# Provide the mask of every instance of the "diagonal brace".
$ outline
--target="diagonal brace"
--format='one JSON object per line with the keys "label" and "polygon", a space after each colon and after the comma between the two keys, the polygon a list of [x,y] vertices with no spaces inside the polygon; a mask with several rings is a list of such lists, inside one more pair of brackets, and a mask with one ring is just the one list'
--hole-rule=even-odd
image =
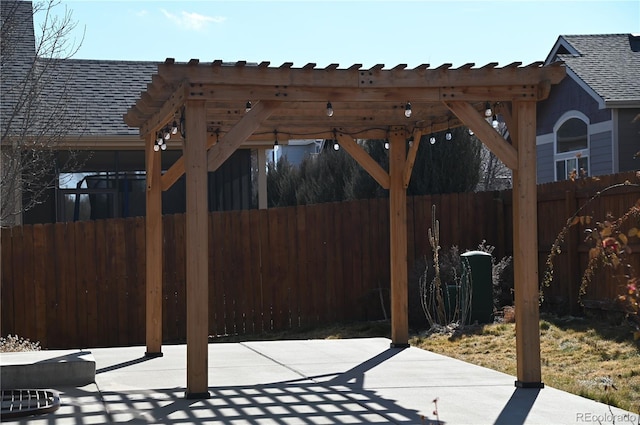
{"label": "diagonal brace", "polygon": [[488,124],[474,107],[470,104],[464,101],[444,101],[443,103],[460,119],[466,124],[487,147],[508,167],[512,170],[517,170],[518,166],[517,157],[517,150],[495,131],[489,123]]}
{"label": "diagonal brace", "polygon": [[390,185],[390,179],[389,175],[362,147],[350,136],[338,132],[336,134],[336,138],[341,146],[357,161],[359,165],[363,167],[369,174],[373,178],[385,189],[389,189]]}
{"label": "diagonal brace", "polygon": [[277,108],[281,102],[273,101],[260,101],[248,111],[230,131],[221,138],[219,142],[214,144],[208,152],[208,171],[216,171],[260,126]]}

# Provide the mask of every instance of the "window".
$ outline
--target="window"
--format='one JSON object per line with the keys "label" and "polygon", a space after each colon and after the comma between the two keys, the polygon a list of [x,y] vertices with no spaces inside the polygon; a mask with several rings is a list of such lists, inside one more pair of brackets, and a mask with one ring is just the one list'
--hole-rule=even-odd
{"label": "window", "polygon": [[144,171],[125,172],[60,173],[58,191],[59,206],[58,213],[58,221],[67,221],[90,220],[144,215],[144,205],[145,175]]}
{"label": "window", "polygon": [[589,175],[588,138],[588,126],[586,121],[580,118],[572,117],[562,123],[555,131],[556,141],[555,161],[556,181],[565,180],[574,175],[578,178]]}

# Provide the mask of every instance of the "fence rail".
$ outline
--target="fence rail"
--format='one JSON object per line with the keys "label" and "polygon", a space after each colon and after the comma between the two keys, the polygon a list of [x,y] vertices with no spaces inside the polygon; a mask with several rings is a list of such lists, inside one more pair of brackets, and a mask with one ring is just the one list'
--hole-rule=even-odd
{"label": "fence rail", "polygon": [[[211,335],[256,333],[341,321],[383,319],[389,314],[389,235],[387,198],[262,210],[215,212],[209,214],[209,331]],[[16,334],[39,342],[46,348],[94,347],[145,344],[145,221],[139,218],[19,226],[1,230],[1,335]],[[482,240],[495,247],[494,256],[499,257],[512,254],[511,192],[505,191],[410,197],[407,202],[408,226],[408,259],[410,276],[417,260],[431,254],[426,233],[431,224],[432,204],[440,221],[440,243],[444,248],[455,244],[462,250],[475,249]],[[185,215],[163,216],[163,341],[178,342],[186,340],[185,257]],[[538,186],[540,274],[550,246],[570,215],[601,187],[632,177],[626,174],[605,177],[587,187],[570,181]],[[581,272],[588,258],[588,247],[582,242],[581,229],[571,230],[565,248],[556,261],[555,282],[545,293],[550,307],[568,313],[579,312],[577,296]],[[622,188],[599,197],[586,212],[602,218],[606,212],[621,215],[637,200],[640,191]],[[617,284],[605,275],[588,290],[587,298],[612,299],[618,292]],[[633,262],[638,271],[640,254],[634,254]]]}

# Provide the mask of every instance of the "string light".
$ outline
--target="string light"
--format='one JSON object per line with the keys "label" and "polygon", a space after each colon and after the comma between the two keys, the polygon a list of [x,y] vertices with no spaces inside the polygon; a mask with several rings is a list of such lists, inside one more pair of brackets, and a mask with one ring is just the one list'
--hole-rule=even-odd
{"label": "string light", "polygon": [[431,132],[429,140],[430,144],[433,145],[436,143],[436,138],[433,132],[433,124],[431,124]]}
{"label": "string light", "polygon": [[485,117],[490,118],[493,114],[490,103],[487,101],[485,104]]}
{"label": "string light", "polygon": [[251,101],[247,101],[245,107],[245,112],[249,112],[251,110],[252,106],[252,105]]}
{"label": "string light", "polygon": [[274,147],[278,146],[279,145],[278,138],[278,131],[276,130],[274,130],[274,136],[275,140],[274,143]]}
{"label": "string light", "polygon": [[171,129],[171,133],[172,135],[176,135],[178,131],[178,125],[176,121],[177,120],[174,120]]}
{"label": "string light", "polygon": [[492,122],[492,126],[495,130],[498,127],[499,123],[497,116],[494,113]]}
{"label": "string light", "polygon": [[405,117],[410,118],[412,114],[411,102],[407,102],[405,106],[405,113],[404,111]]}
{"label": "string light", "polygon": [[327,102],[326,109],[326,114],[328,117],[332,117],[334,113],[331,102]]}
{"label": "string light", "polygon": [[445,138],[447,141],[451,141],[452,139],[452,133],[450,129],[449,123],[449,119],[447,123],[448,125],[448,126],[447,130],[445,134]]}
{"label": "string light", "polygon": [[390,144],[388,140],[385,140],[384,144],[384,148],[387,150],[389,150],[390,146]]}

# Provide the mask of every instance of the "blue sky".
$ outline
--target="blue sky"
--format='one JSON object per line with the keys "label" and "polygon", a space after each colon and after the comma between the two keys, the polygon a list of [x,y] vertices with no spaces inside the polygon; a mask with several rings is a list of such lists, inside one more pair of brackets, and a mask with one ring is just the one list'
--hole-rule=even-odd
{"label": "blue sky", "polygon": [[560,34],[640,33],[640,0],[582,1],[505,1],[311,1],[307,0],[271,1],[118,1],[64,0],[56,9],[60,15],[68,7],[78,25],[72,36],[79,40],[85,32],[81,47],[75,58],[90,59],[162,61],[169,56],[183,62],[195,58],[205,63],[218,59],[225,61],[271,62],[272,67],[291,61],[297,67],[312,62],[322,67],[334,62],[345,68],[357,63],[367,67],[380,63],[389,68],[402,63],[412,67],[425,63],[435,67],[447,62],[457,66],[473,61],[478,67],[493,61],[503,66],[518,60],[524,64],[544,59]]}

